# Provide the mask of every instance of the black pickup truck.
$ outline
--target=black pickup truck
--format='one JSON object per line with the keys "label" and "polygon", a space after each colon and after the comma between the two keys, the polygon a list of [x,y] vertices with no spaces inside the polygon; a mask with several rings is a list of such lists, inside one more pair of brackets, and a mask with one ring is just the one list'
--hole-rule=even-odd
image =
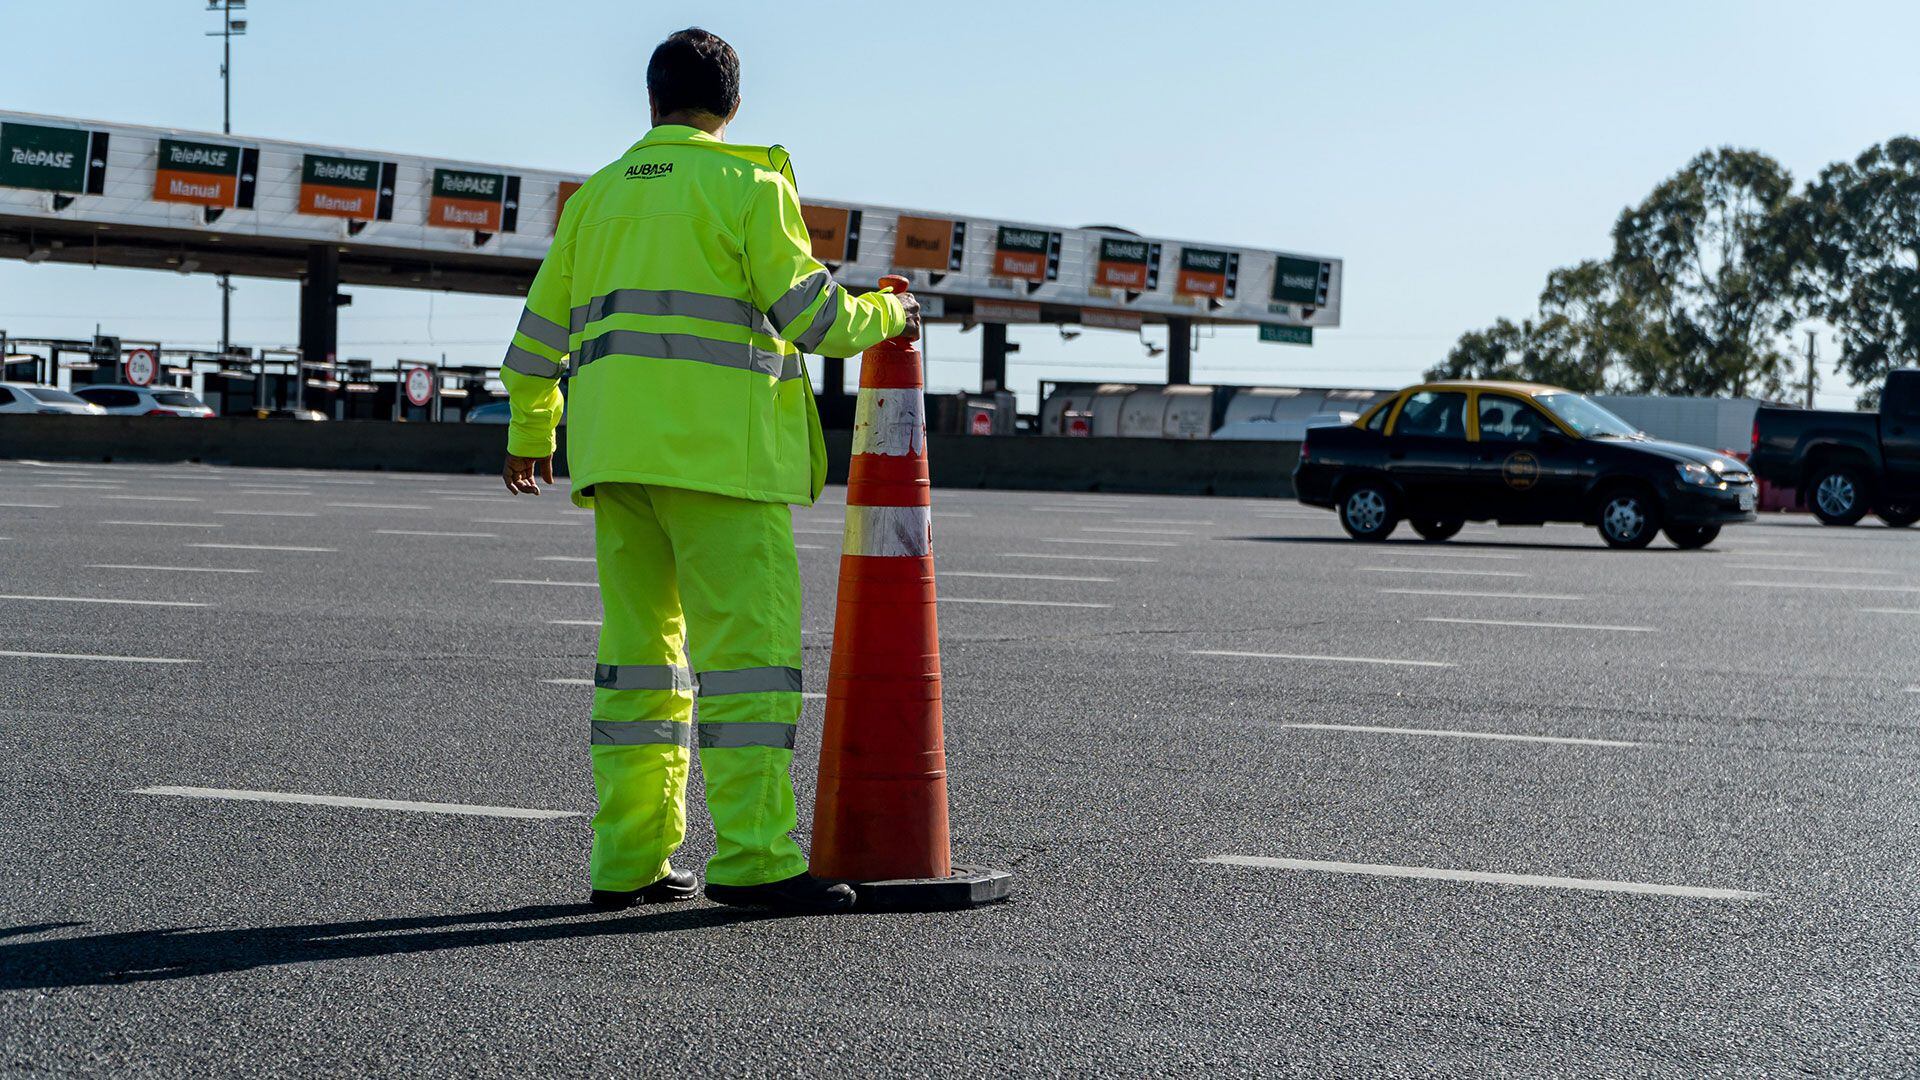
{"label": "black pickup truck", "polygon": [[1847,526],[1858,523],[1871,509],[1889,526],[1906,527],[1920,520],[1920,369],[1910,368],[1891,371],[1883,389],[1879,413],[1820,411],[1785,408],[1760,408],[1756,415],[1751,466],[1757,475],[1771,484],[1797,489],[1799,499],[1826,525]]}

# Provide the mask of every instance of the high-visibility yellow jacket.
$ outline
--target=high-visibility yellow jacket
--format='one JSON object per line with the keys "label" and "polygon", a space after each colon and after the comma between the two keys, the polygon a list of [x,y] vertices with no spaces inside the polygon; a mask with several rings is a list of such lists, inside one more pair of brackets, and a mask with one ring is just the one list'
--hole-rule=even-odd
{"label": "high-visibility yellow jacket", "polygon": [[[824,484],[826,461],[820,425],[801,352],[848,357],[903,331],[902,305],[888,294],[849,295],[814,256],[785,150],[730,144],[692,127],[663,124],[594,176],[568,200],[550,252],[539,270],[500,373],[513,407],[507,452],[526,458],[548,455],[564,408],[575,503],[589,507],[596,482],[634,482],[692,489],[759,501],[812,503]],[[565,402],[558,379],[570,373]]]}

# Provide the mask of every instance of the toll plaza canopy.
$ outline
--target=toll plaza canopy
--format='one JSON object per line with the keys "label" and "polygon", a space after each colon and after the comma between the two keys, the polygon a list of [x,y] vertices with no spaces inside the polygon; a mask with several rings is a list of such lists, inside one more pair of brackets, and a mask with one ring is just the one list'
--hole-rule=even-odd
{"label": "toll plaza canopy", "polygon": [[[579,174],[336,147],[0,111],[0,258],[302,280],[301,351],[310,359],[332,360],[337,340],[337,286],[343,283],[523,295],[548,247],[564,202],[587,178]],[[1189,328],[1195,323],[1261,324],[1264,339],[1309,344],[1313,329],[1339,326],[1343,269],[1338,258],[1143,236],[1113,226],[1075,228],[863,205],[802,194],[815,253],[850,288],[870,288],[886,273],[908,274],[929,320],[985,324],[983,389],[1004,383],[1007,323],[1061,323],[1133,331],[1148,323],[1170,324],[1170,381],[1184,382]]]}

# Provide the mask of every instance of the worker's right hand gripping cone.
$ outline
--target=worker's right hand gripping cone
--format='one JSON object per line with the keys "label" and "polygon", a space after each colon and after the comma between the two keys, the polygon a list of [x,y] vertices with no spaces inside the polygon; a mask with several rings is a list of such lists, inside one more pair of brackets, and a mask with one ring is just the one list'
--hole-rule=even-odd
{"label": "worker's right hand gripping cone", "polygon": [[[862,361],[814,826],[811,873],[856,884],[861,908],[895,910],[960,908],[1004,899],[1010,892],[1010,873],[950,866],[939,656],[920,351],[912,340],[901,336],[867,350]],[[906,290],[906,279],[889,275],[880,284],[896,293]]]}

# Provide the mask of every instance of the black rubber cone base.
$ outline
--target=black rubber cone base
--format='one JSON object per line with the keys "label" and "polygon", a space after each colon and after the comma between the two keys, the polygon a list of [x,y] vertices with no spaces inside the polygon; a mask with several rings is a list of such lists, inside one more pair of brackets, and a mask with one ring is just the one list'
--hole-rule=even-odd
{"label": "black rubber cone base", "polygon": [[850,881],[858,896],[856,911],[902,912],[960,910],[1003,901],[1011,895],[1011,875],[1009,871],[983,868],[955,866],[951,875],[945,878]]}

